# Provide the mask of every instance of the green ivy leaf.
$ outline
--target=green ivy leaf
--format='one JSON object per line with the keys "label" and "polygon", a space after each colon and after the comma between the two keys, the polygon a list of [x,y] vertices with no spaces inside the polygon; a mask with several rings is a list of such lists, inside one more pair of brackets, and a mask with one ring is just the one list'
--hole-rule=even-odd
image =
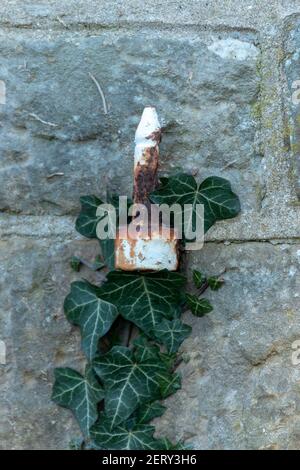
{"label": "green ivy leaf", "polygon": [[97,351],[98,343],[99,339],[107,333],[118,315],[116,306],[104,300],[99,297],[100,288],[96,287],[86,281],[77,281],[71,284],[71,292],[66,298],[64,304],[64,310],[68,320],[73,324],[80,327],[82,338],[82,347],[88,359],[92,361]]}
{"label": "green ivy leaf", "polygon": [[139,347],[137,351],[121,346],[114,346],[107,354],[98,357],[94,360],[93,365],[95,371],[100,378],[104,385],[106,393],[105,400],[105,414],[110,420],[112,428],[124,421],[136,410],[138,406],[149,401],[159,398],[163,395],[167,386],[171,387],[173,376],[169,371],[166,365],[160,358],[156,347],[145,347],[143,353]]}
{"label": "green ivy leaf", "polygon": [[76,451],[83,450],[84,448],[85,441],[81,438],[77,438],[75,439],[71,439],[71,440],[68,445],[68,449]]}
{"label": "green ivy leaf", "polygon": [[161,438],[163,439],[159,439],[159,449],[162,450],[189,450],[189,448],[183,444],[184,443],[179,442],[175,444],[170,441],[166,438]]}
{"label": "green ivy leaf", "polygon": [[201,317],[210,312],[214,309],[213,308],[208,300],[204,298],[200,298],[200,300],[197,296],[190,294],[186,294],[187,305],[195,316],[200,317]]}
{"label": "green ivy leaf", "polygon": [[178,315],[178,304],[181,300],[181,290],[187,280],[180,274],[164,270],[159,272],[139,274],[116,271],[110,272],[107,277],[107,281],[102,287],[102,292],[101,297],[117,306],[121,315],[132,322],[147,334],[155,328],[165,318],[171,319]]}
{"label": "green ivy leaf", "polygon": [[154,418],[162,416],[166,409],[166,407],[162,405],[159,401],[153,401],[155,402],[147,403],[139,408],[138,409],[136,413],[136,420],[138,424],[147,424],[153,420]]}
{"label": "green ivy leaf", "polygon": [[75,226],[77,231],[82,235],[90,239],[97,238],[96,231],[97,225],[101,217],[97,216],[96,214],[98,206],[104,202],[92,194],[87,196],[83,196],[80,198],[81,206],[81,211],[76,221]]}
{"label": "green ivy leaf", "polygon": [[233,193],[229,182],[223,178],[217,177],[209,177],[200,184],[198,184],[193,176],[185,174],[180,174],[172,177],[170,177],[167,182],[165,178],[163,185],[151,194],[151,200],[157,204],[166,204],[171,205],[178,202],[182,207],[186,204],[192,204],[195,209],[192,211],[189,224],[195,231],[196,225],[196,204],[204,204],[204,232],[207,232],[210,227],[217,221],[234,217],[240,212],[240,203],[237,195]]}
{"label": "green ivy leaf", "polygon": [[52,399],[55,403],[63,407],[69,408],[74,414],[84,435],[88,436],[90,427],[96,422],[98,416],[97,411],[97,405],[104,397],[104,392],[98,381],[92,368],[88,366],[84,377],[76,371],[70,368],[58,368],[54,370],[55,380],[53,388]]}
{"label": "green ivy leaf", "polygon": [[[183,305],[187,304],[196,316],[202,316],[211,311],[212,307],[208,300],[191,294],[185,294],[182,290],[186,280],[181,274],[165,271],[152,273],[131,273],[112,270],[102,287],[96,287],[85,281],[74,282],[65,302],[65,313],[70,322],[80,327],[82,336],[82,346],[92,365],[87,366],[84,377],[71,368],[60,368],[55,370],[55,381],[52,398],[56,403],[72,410],[78,421],[86,439],[75,448],[84,449],[133,450],[175,450],[184,448],[181,443],[173,444],[167,439],[157,439],[153,437],[154,429],[148,422],[164,413],[165,408],[159,401],[176,392],[181,386],[181,376],[175,373],[177,350],[184,339],[190,334],[191,328],[181,322],[180,317]],[[160,188],[152,194],[152,201],[159,204],[166,203],[170,206],[176,203],[181,205],[190,204],[193,208],[189,223],[194,231],[196,227],[196,204],[204,204],[204,230],[206,231],[218,220],[235,217],[240,211],[239,198],[232,192],[230,182],[218,177],[209,177],[199,185],[191,175],[180,175],[162,178]],[[81,211],[76,223],[76,230],[88,238],[97,238],[97,225],[104,215],[97,216],[96,212],[102,201],[95,196],[83,196],[81,200]],[[120,322],[123,317],[133,323],[144,333],[133,342],[133,348],[112,345],[114,339],[113,330],[109,331],[120,312]],[[200,289],[199,296],[209,285],[213,291],[219,289],[223,281],[216,277],[205,278],[200,272],[195,270],[193,276],[195,286]],[[109,269],[114,270],[114,240],[99,240],[102,252]],[[103,265],[99,258],[92,264],[74,257],[71,264],[72,268],[78,271],[81,263],[95,270],[102,269]],[[119,197],[113,194],[107,196],[107,202],[116,207],[118,219]],[[97,354],[99,340],[109,332],[110,339],[106,337],[101,343],[103,350],[110,351],[103,355]],[[168,353],[162,352],[154,342],[165,344]],[[98,404],[104,399],[104,411],[98,414]],[[102,380],[103,389],[99,382],[97,376]]]}
{"label": "green ivy leaf", "polygon": [[[80,199],[81,205],[81,211],[76,221],[75,226],[77,231],[82,235],[90,239],[97,239],[96,231],[98,222],[100,221],[102,217],[96,215],[97,209],[99,205],[103,204],[103,201],[97,197],[93,195],[86,196],[82,196]],[[103,240],[99,240],[100,245],[103,257],[108,268],[113,270],[114,266],[114,240],[108,239]]]}
{"label": "green ivy leaf", "polygon": [[115,266],[115,251],[114,239],[111,239],[107,238],[109,239],[99,240],[99,241],[101,249],[101,252],[105,261],[106,265],[107,266],[109,270],[113,270]]}
{"label": "green ivy leaf", "polygon": [[214,291],[218,290],[219,289],[223,286],[224,282],[225,281],[217,277],[209,277],[207,281],[209,285],[210,288]]}
{"label": "green ivy leaf", "polygon": [[159,378],[160,384],[160,394],[161,398],[166,398],[174,393],[181,388],[181,377],[177,374],[171,372],[175,367],[175,363],[177,355],[174,353],[171,354],[161,353],[159,348],[157,345],[149,343],[145,337],[141,336],[134,341],[135,351],[135,357],[141,360],[151,360],[155,361],[159,360],[164,365],[164,369],[156,373]]}
{"label": "green ivy leaf", "polygon": [[153,450],[159,448],[160,441],[156,440],[153,436],[155,429],[153,426],[141,424],[137,424],[132,427],[126,425],[126,423],[119,425],[112,429],[110,423],[110,419],[100,417],[100,421],[91,428],[91,437],[99,449],[106,450]]}
{"label": "green ivy leaf", "polygon": [[180,389],[181,389],[181,378],[179,374],[175,373],[171,374],[171,373],[167,374],[163,374],[159,376],[160,380],[160,389],[161,397],[164,398],[164,399],[173,394]]}
{"label": "green ivy leaf", "polygon": [[145,359],[156,359],[158,355],[159,357],[168,369],[172,368],[171,367],[170,363],[168,363],[163,359],[161,357],[160,348],[155,344],[149,342],[146,336],[142,333],[141,335],[136,338],[133,342],[134,350],[134,355],[139,361],[143,361]]}
{"label": "green ivy leaf", "polygon": [[[75,225],[77,231],[82,235],[90,239],[97,238],[96,230],[98,222],[105,216],[96,216],[98,206],[104,202],[94,195],[80,197],[81,205],[81,211]],[[107,266],[110,270],[114,269],[114,239],[104,239],[99,241],[103,257]],[[107,202],[116,208],[117,218],[118,220],[119,212],[119,197],[115,194],[107,194]],[[127,210],[132,203],[131,199],[127,199]]]}
{"label": "green ivy leaf", "polygon": [[175,353],[170,354],[164,353],[160,353],[160,357],[161,359],[171,371],[172,370],[175,368],[176,358],[177,360],[177,354]]}
{"label": "green ivy leaf", "polygon": [[201,288],[204,283],[205,283],[206,279],[206,278],[200,271],[194,270],[193,271],[193,281],[196,288]]}
{"label": "green ivy leaf", "polygon": [[76,272],[79,272],[80,270],[81,264],[82,264],[80,259],[78,257],[74,256],[73,256],[70,262],[70,265],[72,269]]}
{"label": "green ivy leaf", "polygon": [[170,321],[165,319],[158,324],[153,332],[153,336],[157,337],[157,340],[166,346],[169,353],[177,352],[181,344],[190,334],[192,329],[190,326],[183,323],[178,319],[172,320]]}

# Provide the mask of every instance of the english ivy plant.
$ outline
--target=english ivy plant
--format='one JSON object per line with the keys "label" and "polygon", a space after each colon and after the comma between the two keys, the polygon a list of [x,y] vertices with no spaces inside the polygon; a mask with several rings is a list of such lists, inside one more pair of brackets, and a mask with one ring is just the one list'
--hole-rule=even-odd
{"label": "english ivy plant", "polygon": [[[211,303],[201,296],[206,289],[218,290],[224,281],[217,276],[208,278],[198,271],[193,271],[193,280],[196,293],[186,293],[186,277],[181,273],[164,270],[157,272],[126,272],[114,270],[114,240],[99,241],[107,271],[106,280],[100,285],[92,285],[86,280],[80,280],[73,283],[64,304],[64,311],[69,322],[79,327],[82,339],[82,348],[88,361],[84,375],[70,368],[59,368],[55,370],[55,380],[52,397],[53,401],[59,405],[70,409],[76,417],[83,436],[79,449],[126,450],[163,450],[183,448],[181,443],[171,443],[167,438],[154,438],[155,428],[150,424],[153,419],[162,415],[166,409],[162,401],[181,388],[181,377],[175,370],[180,362],[179,347],[191,332],[191,327],[181,320],[182,313],[188,309],[196,316],[201,317],[212,311]],[[150,196],[153,203],[181,204],[204,204],[204,227],[206,232],[216,221],[235,217],[240,211],[239,199],[232,191],[229,181],[218,177],[209,177],[199,185],[192,175],[180,174],[169,178],[162,178],[158,189]],[[96,214],[97,207],[103,202],[95,196],[83,196],[81,200],[82,209],[76,223],[77,231],[88,238],[96,238],[96,229],[99,218]],[[71,265],[78,272],[83,261],[73,258]],[[99,260],[92,266],[93,270],[102,269],[103,265]],[[193,227],[196,215],[192,210],[190,223]],[[108,202],[115,204],[118,198],[111,195]]]}

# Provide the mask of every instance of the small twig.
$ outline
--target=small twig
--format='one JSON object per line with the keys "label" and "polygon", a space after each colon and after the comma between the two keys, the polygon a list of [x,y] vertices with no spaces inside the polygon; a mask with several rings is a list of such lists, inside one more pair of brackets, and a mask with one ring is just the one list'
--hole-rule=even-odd
{"label": "small twig", "polygon": [[64,176],[64,173],[62,172],[56,172],[58,173],[53,173],[46,176],[47,179],[50,179],[57,176]]}
{"label": "small twig", "polygon": [[222,167],[221,171],[226,170],[228,168],[229,168],[237,162],[236,158],[235,160],[232,161],[227,163],[226,165]]}
{"label": "small twig", "polygon": [[58,125],[54,123],[46,121],[42,119],[37,115],[34,113],[29,113],[29,116],[35,119],[43,124],[53,127],[58,127]]}
{"label": "small twig", "polygon": [[62,24],[65,28],[69,29],[69,27],[62,19],[62,17],[61,19],[58,15],[56,18],[58,22]]}
{"label": "small twig", "polygon": [[89,75],[91,79],[92,79],[96,86],[98,90],[102,100],[103,106],[103,110],[105,115],[109,114],[108,113],[108,110],[106,102],[105,96],[99,83],[95,77],[89,72]]}

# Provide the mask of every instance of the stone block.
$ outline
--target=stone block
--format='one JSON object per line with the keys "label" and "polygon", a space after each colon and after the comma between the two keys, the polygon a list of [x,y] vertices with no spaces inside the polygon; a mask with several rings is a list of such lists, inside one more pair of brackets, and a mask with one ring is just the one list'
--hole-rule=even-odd
{"label": "stone block", "polygon": [[[257,67],[259,52],[254,35],[237,33],[208,36],[204,34],[157,33],[148,31],[84,34],[33,31],[0,33],[0,78],[6,85],[6,105],[0,105],[0,153],[1,157],[0,178],[0,210],[11,213],[60,215],[77,213],[79,208],[79,195],[94,193],[104,195],[106,186],[123,194],[131,194],[133,171],[134,133],[144,106],[154,104],[164,127],[164,134],[161,146],[161,172],[169,172],[178,169],[190,172],[197,172],[200,179],[213,174],[228,177],[241,198],[244,210],[257,208],[261,181],[261,158],[255,147],[256,120],[253,111],[258,96],[259,86]],[[106,115],[101,96],[89,74],[96,78],[105,96],[107,111]]]}

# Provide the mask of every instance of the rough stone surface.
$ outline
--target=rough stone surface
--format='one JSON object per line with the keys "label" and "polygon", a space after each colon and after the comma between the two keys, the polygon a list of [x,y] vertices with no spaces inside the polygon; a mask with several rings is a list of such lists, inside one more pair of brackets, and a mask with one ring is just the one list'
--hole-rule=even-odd
{"label": "rough stone surface", "polygon": [[133,23],[170,24],[179,24],[183,26],[198,25],[208,27],[219,27],[267,29],[272,27],[276,20],[283,18],[299,10],[299,2],[295,0],[274,0],[262,2],[261,0],[246,0],[242,2],[238,0],[187,0],[183,3],[179,0],[156,0],[140,2],[139,0],[101,0],[101,4],[96,0],[71,0],[67,3],[55,0],[2,0],[0,8],[1,15],[0,19],[2,24],[6,26],[13,26],[30,28],[62,26],[66,28],[74,25],[78,27],[99,26],[118,26],[125,24],[127,28]]}
{"label": "rough stone surface", "polygon": [[193,333],[182,348],[189,362],[180,366],[183,379],[183,389],[167,401],[169,409],[159,424],[159,432],[164,432],[174,439],[185,439],[196,449],[294,449],[300,446],[299,386],[300,382],[300,367],[292,364],[292,343],[299,338],[300,310],[299,278],[300,270],[300,244],[253,243],[223,245],[207,244],[202,253],[192,257],[189,267],[213,275],[226,271],[224,275],[225,285],[217,292],[204,294],[214,304],[214,311],[202,320],[185,315],[193,327]]}
{"label": "rough stone surface", "polygon": [[[165,37],[149,32],[127,34],[106,34],[88,36],[68,34],[50,36],[42,34],[11,34],[1,38],[0,54],[1,58],[0,76],[6,82],[7,96],[6,105],[1,108],[1,152],[3,156],[0,185],[1,209],[11,212],[67,214],[78,210],[78,195],[88,193],[103,193],[107,185],[126,194],[132,185],[133,147],[134,132],[144,106],[154,102],[165,129],[161,152],[161,167],[166,171],[178,168],[191,171],[201,169],[201,178],[213,173],[227,175],[242,196],[245,209],[257,206],[260,183],[260,158],[255,149],[255,121],[251,112],[258,96],[259,80],[257,73],[259,50],[254,44],[254,38],[243,35],[199,39],[197,35],[179,36],[173,33]],[[107,100],[108,114],[104,114],[102,101],[95,85],[89,77],[89,72],[94,75],[103,89]],[[48,178],[55,173],[64,174]]]}
{"label": "rough stone surface", "polygon": [[[292,102],[292,83],[300,79],[299,48],[300,3],[295,0],[207,0],[167,1],[72,0],[65,2],[54,0],[1,0],[0,8],[0,340],[5,342],[7,353],[6,364],[0,363],[0,447],[6,449],[67,449],[71,439],[79,436],[78,428],[68,411],[56,407],[50,400],[54,367],[64,365],[83,367],[78,334],[63,317],[62,305],[71,280],[88,274],[85,270],[79,275],[70,271],[69,260],[75,253],[92,260],[98,250],[97,244],[85,241],[73,230],[74,217],[79,208],[79,195],[95,192],[103,196],[107,187],[131,194],[135,128],[144,104],[155,104],[165,127],[161,153],[163,172],[178,168],[197,173],[199,179],[211,173],[229,178],[242,201],[242,214],[235,220],[219,223],[206,234],[208,242],[201,253],[190,253],[188,272],[195,268],[214,275],[226,269],[224,287],[216,293],[207,293],[215,308],[207,318],[197,319],[186,313],[186,320],[193,325],[193,334],[182,346],[186,362],[180,365],[184,389],[168,400],[169,411],[157,423],[159,433],[164,432],[174,439],[184,438],[197,449],[300,449],[300,366],[292,364],[292,343],[300,338],[299,304],[300,216],[299,193],[299,107]],[[88,72],[96,77],[106,96],[108,114],[104,115],[102,100]]]}
{"label": "rough stone surface", "polygon": [[285,56],[284,69],[287,80],[287,94],[286,107],[288,114],[290,126],[288,126],[290,137],[290,144],[293,157],[293,165],[295,182],[297,190],[298,198],[300,198],[300,90],[300,65],[299,61],[300,51],[300,22],[299,18],[293,18],[287,22],[286,26],[285,49]]}
{"label": "rough stone surface", "polygon": [[[13,241],[0,242],[0,300],[1,306],[0,337],[6,346],[6,365],[0,365],[0,449],[67,449],[71,440],[80,437],[78,429],[69,412],[59,408],[50,401],[54,367],[70,366],[82,371],[83,359],[80,352],[80,340],[77,330],[67,322],[62,311],[62,300],[68,291],[70,282],[78,277],[70,268],[69,262],[74,253],[91,260],[97,252],[97,244],[85,242],[50,242],[15,238]],[[83,278],[89,274],[82,272]]]}

